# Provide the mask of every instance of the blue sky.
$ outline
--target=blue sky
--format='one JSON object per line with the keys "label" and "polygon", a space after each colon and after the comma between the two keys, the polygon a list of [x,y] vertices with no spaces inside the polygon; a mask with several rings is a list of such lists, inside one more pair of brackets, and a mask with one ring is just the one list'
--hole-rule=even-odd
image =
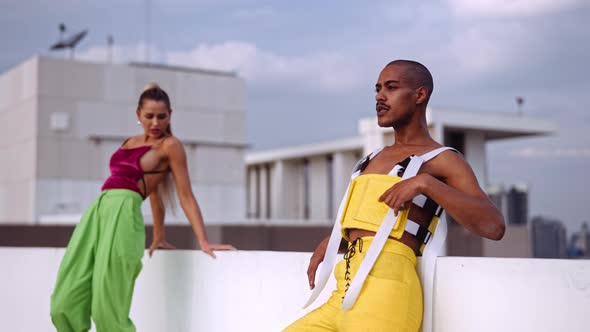
{"label": "blue sky", "polygon": [[435,91],[430,103],[433,108],[479,112],[516,112],[514,97],[525,96],[524,113],[554,121],[560,132],[552,137],[514,140],[489,144],[489,181],[494,184],[526,183],[530,186],[530,214],[559,218],[567,224],[570,231],[577,228],[582,220],[590,221],[590,212],[584,207],[590,203],[590,177],[586,174],[590,164],[590,66],[586,63],[590,57],[590,0],[445,0],[424,2],[406,1],[175,1],[153,0],[149,1],[3,0],[0,6],[0,37],[3,47],[0,57],[1,72],[36,54],[50,54],[47,47],[58,38],[57,23],[64,22],[72,32],[87,28],[90,32],[77,51],[77,58],[98,61],[106,60],[106,37],[111,33],[115,38],[114,62],[145,61],[146,33],[146,4],[151,3],[151,60],[163,63],[237,71],[248,83],[248,139],[255,149],[260,149],[307,143],[356,135],[358,118],[374,115],[374,82],[383,65],[392,59],[405,58],[418,60],[430,68],[435,80]]}

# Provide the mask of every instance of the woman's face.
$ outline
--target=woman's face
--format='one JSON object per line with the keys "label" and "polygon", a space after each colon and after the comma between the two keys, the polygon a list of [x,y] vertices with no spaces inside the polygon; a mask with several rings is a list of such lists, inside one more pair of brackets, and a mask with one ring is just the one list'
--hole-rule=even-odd
{"label": "woman's face", "polygon": [[152,138],[160,138],[165,134],[170,122],[170,116],[171,114],[165,102],[161,101],[157,101],[146,99],[142,103],[141,108],[137,112],[137,116],[144,130],[145,135]]}

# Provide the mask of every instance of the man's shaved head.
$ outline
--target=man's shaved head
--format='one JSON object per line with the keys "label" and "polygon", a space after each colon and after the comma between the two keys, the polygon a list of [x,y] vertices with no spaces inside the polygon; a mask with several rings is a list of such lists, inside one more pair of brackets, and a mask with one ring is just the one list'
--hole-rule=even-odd
{"label": "man's shaved head", "polygon": [[387,64],[387,66],[394,65],[402,68],[404,73],[402,78],[405,80],[415,88],[422,87],[426,87],[428,90],[428,96],[426,100],[427,103],[433,91],[433,79],[431,74],[425,66],[418,62],[410,60],[394,60]]}

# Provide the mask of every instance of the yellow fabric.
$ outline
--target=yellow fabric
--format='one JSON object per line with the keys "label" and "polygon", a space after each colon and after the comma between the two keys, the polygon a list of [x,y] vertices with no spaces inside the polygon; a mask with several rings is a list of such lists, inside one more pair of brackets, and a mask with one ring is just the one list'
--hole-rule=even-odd
{"label": "yellow fabric", "polygon": [[[337,264],[334,272],[337,282],[337,288],[326,303],[295,322],[283,331],[288,332],[296,332],[333,331],[346,332],[351,331],[394,332],[416,332],[420,329],[423,313],[422,290],[416,270],[416,256],[410,248],[396,240],[387,240],[384,248],[364,283],[363,288],[356,302],[351,310],[345,311],[340,308],[346,287],[345,273],[346,267],[346,261],[342,260]],[[353,279],[374,237],[363,237],[362,253],[357,244],[356,253],[350,260],[350,270]]]}
{"label": "yellow fabric", "polygon": [[[435,231],[439,221],[439,217],[435,216],[434,216],[431,221],[429,226],[428,229],[431,233],[432,234],[434,234]],[[425,243],[422,243],[420,246],[419,250],[421,254],[424,252],[424,249],[426,245]]]}
{"label": "yellow fabric", "polygon": [[[389,208],[385,203],[377,201],[379,197],[392,186],[400,181],[401,177],[381,174],[364,174],[357,177],[351,181],[349,193],[346,199],[345,211],[341,221],[342,237],[349,242],[348,229],[362,229],[377,232]],[[400,239],[405,229],[409,209],[405,209],[400,212],[401,216],[394,226],[390,234],[391,238]]]}

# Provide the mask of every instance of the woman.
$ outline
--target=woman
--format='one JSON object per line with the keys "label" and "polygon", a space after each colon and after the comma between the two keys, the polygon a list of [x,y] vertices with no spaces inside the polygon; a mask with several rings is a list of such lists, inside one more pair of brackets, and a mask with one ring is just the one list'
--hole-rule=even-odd
{"label": "woman", "polygon": [[170,127],[171,107],[167,93],[155,84],[149,84],[140,96],[137,109],[138,124],[142,126],[144,133],[127,139],[112,156],[110,163],[111,175],[103,185],[101,195],[87,210],[73,234],[60,267],[54,291],[51,297],[51,318],[58,331],[86,331],[90,329],[90,316],[95,321],[97,331],[135,331],[135,327],[129,316],[134,283],[142,267],[141,259],[144,253],[145,233],[140,204],[149,196],[153,215],[153,241],[149,250],[150,257],[155,248],[173,248],[165,239],[163,226],[164,216],[164,200],[169,197],[172,174],[180,202],[203,252],[215,258],[214,250],[227,250],[236,249],[229,245],[215,245],[208,242],[200,209],[192,193],[184,148],[181,142],[172,135]]}

